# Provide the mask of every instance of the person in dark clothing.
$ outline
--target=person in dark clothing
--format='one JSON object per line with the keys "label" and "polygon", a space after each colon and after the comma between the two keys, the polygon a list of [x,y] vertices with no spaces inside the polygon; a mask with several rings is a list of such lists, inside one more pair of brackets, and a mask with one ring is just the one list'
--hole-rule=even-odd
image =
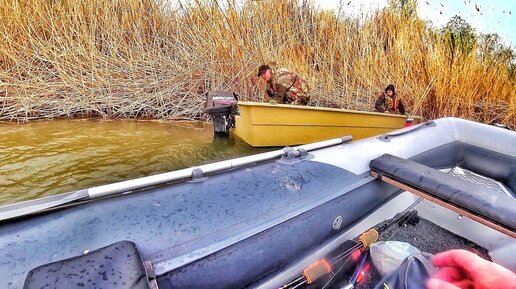
{"label": "person in dark clothing", "polygon": [[385,92],[380,93],[375,103],[375,107],[377,111],[381,112],[390,113],[396,113],[405,114],[405,110],[403,102],[396,94],[394,85],[390,84],[385,88]]}

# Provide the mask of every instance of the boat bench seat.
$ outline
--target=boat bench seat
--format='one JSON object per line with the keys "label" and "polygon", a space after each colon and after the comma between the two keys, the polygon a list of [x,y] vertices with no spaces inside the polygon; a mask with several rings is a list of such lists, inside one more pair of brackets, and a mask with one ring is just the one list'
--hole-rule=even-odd
{"label": "boat bench seat", "polygon": [[437,199],[459,208],[476,216],[480,215],[484,219],[503,227],[513,234],[516,232],[516,199],[511,196],[499,194],[492,192],[487,188],[474,183],[440,171],[413,161],[387,154],[385,154],[380,157],[370,161],[371,174],[376,177],[392,184],[401,184],[400,188],[404,188],[413,192],[418,191],[422,197],[429,196],[431,197],[426,199]]}
{"label": "boat bench seat", "polygon": [[121,241],[105,247],[74,257],[39,266],[31,270],[28,274],[22,289],[56,288],[82,288],[87,289],[91,288],[118,289],[150,289],[147,279],[146,271],[139,252],[135,244],[129,241]]}

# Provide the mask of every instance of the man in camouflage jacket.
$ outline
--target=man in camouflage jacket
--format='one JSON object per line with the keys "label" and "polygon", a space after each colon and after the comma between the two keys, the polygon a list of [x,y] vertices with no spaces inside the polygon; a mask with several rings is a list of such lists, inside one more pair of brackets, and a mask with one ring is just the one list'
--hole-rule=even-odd
{"label": "man in camouflage jacket", "polygon": [[307,105],[310,99],[308,95],[309,88],[307,83],[298,75],[287,70],[288,69],[280,68],[274,73],[269,65],[261,65],[258,70],[258,77],[260,77],[266,82],[264,99],[268,102],[273,100],[277,103]]}

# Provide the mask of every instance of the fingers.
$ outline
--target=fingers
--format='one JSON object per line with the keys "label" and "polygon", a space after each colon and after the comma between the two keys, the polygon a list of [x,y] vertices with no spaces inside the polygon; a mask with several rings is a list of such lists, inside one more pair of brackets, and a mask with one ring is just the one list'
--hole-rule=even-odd
{"label": "fingers", "polygon": [[439,267],[457,267],[462,269],[470,274],[475,274],[481,264],[486,261],[473,253],[463,250],[451,250],[435,255],[432,259],[432,265]]}
{"label": "fingers", "polygon": [[461,270],[459,270],[455,267],[443,267],[431,277],[436,278],[444,281],[451,282],[455,282],[455,281],[464,279],[466,277]]}
{"label": "fingers", "polygon": [[461,289],[467,289],[474,288],[474,282],[468,279],[463,279],[463,280],[452,282],[450,283],[457,287]]}
{"label": "fingers", "polygon": [[472,281],[468,280],[464,280],[452,283],[444,281],[444,280],[434,278],[430,278],[426,283],[427,289],[468,289],[473,288],[473,285]]}
{"label": "fingers", "polygon": [[434,278],[430,278],[426,283],[428,289],[461,289],[450,283],[439,279]]}
{"label": "fingers", "polygon": [[465,289],[472,288],[473,282],[465,275],[463,271],[455,267],[443,267],[433,275],[432,278],[440,280],[451,284],[460,289]]}
{"label": "fingers", "polygon": [[429,285],[436,286],[442,283],[437,280],[450,284],[457,288],[473,288],[473,285],[478,288],[515,288],[513,284],[516,284],[516,274],[505,268],[497,264],[487,261],[476,255],[467,251],[461,250],[453,250],[435,255],[431,262],[441,269],[433,275],[432,282],[429,281]]}

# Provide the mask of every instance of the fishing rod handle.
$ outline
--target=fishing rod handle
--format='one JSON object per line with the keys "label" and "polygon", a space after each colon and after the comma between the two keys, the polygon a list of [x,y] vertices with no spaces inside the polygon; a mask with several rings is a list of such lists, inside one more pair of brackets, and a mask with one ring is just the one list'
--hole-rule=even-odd
{"label": "fishing rod handle", "polygon": [[319,278],[331,272],[332,269],[330,264],[326,259],[322,259],[312,264],[303,271],[303,275],[306,279],[308,284],[312,283]]}
{"label": "fishing rod handle", "polygon": [[362,242],[363,248],[363,249],[368,247],[373,243],[377,241],[379,237],[379,232],[374,229],[370,229],[370,230],[366,232],[359,236],[359,240],[361,244]]}

